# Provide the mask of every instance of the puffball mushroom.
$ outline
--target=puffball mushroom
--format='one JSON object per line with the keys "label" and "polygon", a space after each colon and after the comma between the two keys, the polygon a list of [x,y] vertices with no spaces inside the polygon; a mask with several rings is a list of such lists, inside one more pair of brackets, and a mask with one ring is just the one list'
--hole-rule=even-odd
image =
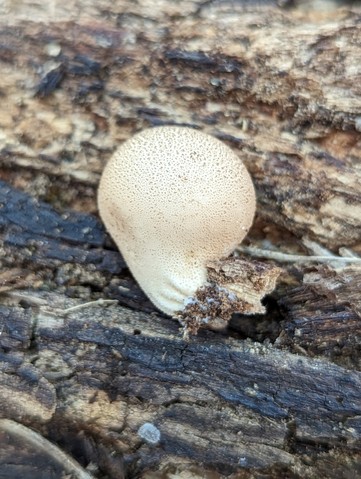
{"label": "puffball mushroom", "polygon": [[249,173],[239,157],[226,145],[216,138],[188,127],[162,126],[143,131],[123,143],[107,164],[101,178],[98,194],[98,202],[101,218],[122,254],[135,279],[154,305],[166,314],[173,316],[184,308],[186,303],[207,280],[207,263],[228,256],[242,240],[251,226],[255,211],[255,192]]}

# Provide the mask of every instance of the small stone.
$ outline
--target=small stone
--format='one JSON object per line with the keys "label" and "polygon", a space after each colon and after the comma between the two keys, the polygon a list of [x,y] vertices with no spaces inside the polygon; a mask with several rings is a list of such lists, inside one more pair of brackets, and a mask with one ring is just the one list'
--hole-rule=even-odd
{"label": "small stone", "polygon": [[58,44],[53,42],[46,45],[46,51],[49,56],[53,57],[57,57],[61,52],[61,46]]}
{"label": "small stone", "polygon": [[138,435],[148,443],[154,445],[156,445],[160,440],[161,435],[159,429],[154,426],[153,424],[149,423],[144,423],[138,430]]}

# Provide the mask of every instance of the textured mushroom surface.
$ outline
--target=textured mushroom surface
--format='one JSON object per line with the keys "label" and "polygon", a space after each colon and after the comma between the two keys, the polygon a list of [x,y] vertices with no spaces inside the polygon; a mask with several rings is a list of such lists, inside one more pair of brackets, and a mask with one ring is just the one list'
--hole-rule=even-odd
{"label": "textured mushroom surface", "polygon": [[255,194],[251,178],[239,157],[226,145],[214,138],[191,128],[167,126],[145,130],[125,142],[115,153],[105,168],[99,185],[98,202],[101,218],[117,245],[136,280],[153,303],[161,310],[170,315],[182,310],[187,299],[192,296],[207,280],[206,262],[227,257],[242,240],[251,226],[255,211]]}

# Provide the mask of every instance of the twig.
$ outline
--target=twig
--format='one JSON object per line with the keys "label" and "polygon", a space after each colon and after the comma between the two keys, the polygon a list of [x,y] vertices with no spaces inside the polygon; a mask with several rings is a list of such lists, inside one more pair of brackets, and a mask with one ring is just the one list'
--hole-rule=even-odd
{"label": "twig", "polygon": [[326,263],[336,261],[347,263],[361,263],[361,258],[359,257],[351,256],[343,257],[331,255],[322,256],[320,255],[311,255],[313,256],[302,255],[288,254],[276,251],[269,250],[265,250],[260,248],[248,246],[241,246],[237,248],[238,252],[242,253],[246,253],[252,256],[261,257],[275,260],[281,262],[322,262]]}
{"label": "twig", "polygon": [[97,300],[84,303],[71,307],[68,308],[60,312],[61,316],[65,316],[74,312],[91,307],[96,306],[104,306],[109,305],[116,304],[119,302],[116,300],[106,300],[101,298]]}

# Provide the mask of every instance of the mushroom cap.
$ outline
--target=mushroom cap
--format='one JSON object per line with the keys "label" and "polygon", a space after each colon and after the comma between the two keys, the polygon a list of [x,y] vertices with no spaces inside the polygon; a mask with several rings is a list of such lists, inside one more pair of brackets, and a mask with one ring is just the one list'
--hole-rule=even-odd
{"label": "mushroom cap", "polygon": [[107,164],[101,178],[98,194],[98,202],[101,218],[122,254],[134,277],[150,299],[160,310],[170,315],[183,309],[185,300],[193,295],[207,280],[206,262],[227,257],[243,239],[252,224],[255,211],[255,193],[251,178],[240,158],[226,145],[214,137],[190,128],[173,126],[163,126],[142,131],[123,143]]}

